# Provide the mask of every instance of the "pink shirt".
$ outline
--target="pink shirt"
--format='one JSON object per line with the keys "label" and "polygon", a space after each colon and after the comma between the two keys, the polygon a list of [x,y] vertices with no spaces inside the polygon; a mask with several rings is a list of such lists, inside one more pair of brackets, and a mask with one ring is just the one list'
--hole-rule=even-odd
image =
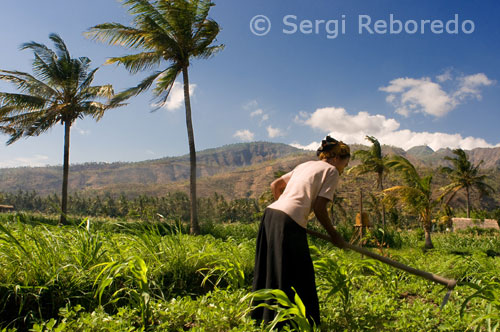
{"label": "pink shirt", "polygon": [[283,193],[278,200],[268,206],[269,208],[282,211],[289,216],[301,226],[306,228],[308,217],[312,210],[317,197],[320,196],[333,201],[333,196],[339,180],[339,174],[336,168],[325,161],[318,160],[306,162],[297,166],[294,170],[286,174],[281,177],[287,184]]}

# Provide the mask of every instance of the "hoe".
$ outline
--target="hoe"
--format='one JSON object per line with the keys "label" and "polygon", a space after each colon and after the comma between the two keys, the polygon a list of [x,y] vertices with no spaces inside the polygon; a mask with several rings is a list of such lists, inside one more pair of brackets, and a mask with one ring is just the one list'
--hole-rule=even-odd
{"label": "hoe", "polygon": [[[457,281],[453,279],[447,279],[441,276],[428,272],[414,268],[380,255],[374,253],[364,248],[353,245],[349,243],[346,243],[346,248],[357,252],[361,254],[372,258],[412,274],[416,275],[445,286],[449,289],[443,299],[442,303],[440,307],[442,309],[447,302],[451,294],[457,283]],[[309,229],[305,230],[311,235],[333,243],[330,236]]]}

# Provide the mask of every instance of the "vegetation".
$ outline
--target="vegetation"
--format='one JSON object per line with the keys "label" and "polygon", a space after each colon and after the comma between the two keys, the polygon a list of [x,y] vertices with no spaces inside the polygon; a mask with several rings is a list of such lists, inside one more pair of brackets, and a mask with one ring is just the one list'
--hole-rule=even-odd
{"label": "vegetation", "polygon": [[95,39],[115,45],[144,50],[144,52],[121,57],[110,58],[106,63],[116,63],[124,65],[126,69],[133,73],[158,67],[163,62],[170,64],[167,68],[156,72],[149,76],[136,86],[120,93],[114,99],[115,103],[123,101],[148,89],[156,81],[154,92],[160,101],[159,108],[165,103],[178,76],[182,73],[184,88],[184,97],[190,156],[190,193],[191,233],[198,234],[199,229],[196,205],[197,200],[196,189],[196,154],[191,112],[188,69],[191,59],[207,59],[222,49],[224,45],[213,45],[220,28],[214,20],[208,18],[209,10],[214,4],[209,0],[199,0],[195,1],[185,0],[168,1],[164,0],[153,1],[133,0],[124,0],[123,4],[127,7],[130,14],[134,16],[134,27],[129,27],[116,23],[107,23],[98,25],[90,29],[87,35]]}
{"label": "vegetation", "polygon": [[[383,156],[381,146],[379,142],[375,137],[371,136],[366,136],[366,139],[372,143],[372,147],[369,151],[363,150],[358,150],[353,153],[353,160],[357,158],[361,160],[362,163],[358,165],[353,167],[349,170],[349,174],[360,175],[368,173],[373,172],[377,174],[377,186],[381,192],[384,190],[383,180],[385,175],[389,170],[388,163],[387,165],[389,159],[388,156]],[[385,215],[385,208],[382,203],[382,222],[384,229],[386,224]]]}
{"label": "vegetation", "polygon": [[31,49],[34,53],[33,70],[34,76],[28,73],[14,71],[0,70],[0,79],[14,84],[21,93],[12,93],[0,92],[0,131],[11,136],[6,144],[11,144],[22,137],[38,136],[51,128],[58,123],[64,124],[64,146],[61,212],[61,222],[66,223],[69,164],[70,128],[79,117],[90,116],[97,120],[101,119],[105,111],[112,107],[121,106],[117,104],[112,106],[98,102],[99,98],[111,98],[113,94],[112,85],[91,86],[97,69],[89,70],[91,61],[86,57],[72,58],[63,40],[56,34],[52,34],[48,37],[55,43],[56,51],[51,50],[43,44],[31,42],[22,45],[21,49]]}
{"label": "vegetation", "polygon": [[[172,222],[126,222],[118,220],[82,220],[80,225],[57,227],[57,218],[44,218],[23,214],[2,214],[0,218],[0,309],[0,329],[23,331],[142,331],[265,331],[270,327],[258,326],[249,318],[250,300],[253,296],[281,299],[286,302],[278,319],[292,319],[298,327],[307,328],[298,298],[289,302],[278,293],[250,294],[257,224],[200,225],[207,235],[194,237],[179,232],[189,225]],[[467,331],[493,329],[498,322],[500,311],[498,306],[500,258],[491,253],[500,254],[500,239],[498,231],[482,232],[469,231],[450,234],[435,233],[436,249],[424,252],[419,249],[424,239],[416,232],[399,232],[402,242],[400,249],[381,249],[382,253],[412,266],[457,279],[460,283],[443,310],[438,310],[444,294],[442,287],[351,252],[341,251],[318,239],[310,239],[311,250],[316,270],[322,317],[321,329],[329,331],[386,331],[391,330],[424,331]]]}
{"label": "vegetation", "polygon": [[[111,58],[106,62],[120,64],[133,74],[166,65],[139,83],[115,96],[111,85],[91,86],[97,69],[90,69],[90,61],[87,57],[72,58],[63,40],[56,34],[49,35],[56,49],[34,42],[23,44],[22,48],[34,51],[33,75],[17,71],[0,70],[0,79],[14,84],[20,93],[0,92],[0,132],[10,135],[9,145],[21,138],[40,135],[58,123],[65,125],[62,190],[61,199],[52,191],[44,196],[25,191],[0,193],[0,202],[14,205],[19,212],[0,216],[0,330],[8,331],[268,331],[286,322],[285,331],[435,331],[496,331],[500,326],[500,235],[498,231],[477,228],[455,233],[436,233],[431,241],[433,222],[442,198],[448,196],[443,213],[449,218],[454,212],[448,205],[461,189],[466,190],[466,214],[500,217],[500,209],[470,211],[471,189],[476,188],[480,194],[492,193],[494,189],[479,172],[480,162],[474,166],[463,149],[452,150],[456,157],[444,156],[443,160],[453,164],[440,168],[449,180],[439,198],[434,194],[436,175],[426,175],[403,156],[384,157],[379,141],[370,135],[366,137],[372,144],[370,151],[358,150],[353,155],[362,161],[349,172],[356,175],[376,173],[377,187],[387,195],[383,201],[370,191],[369,208],[378,215],[381,207],[382,228],[375,227],[367,231],[361,243],[406,264],[459,280],[459,285],[447,307],[438,309],[444,293],[440,287],[351,252],[340,251],[317,239],[310,240],[322,312],[321,326],[310,326],[302,300],[296,295],[292,300],[279,290],[251,292],[256,232],[263,210],[272,199],[267,191],[259,196],[246,187],[244,194],[229,201],[219,194],[197,198],[197,161],[191,111],[188,68],[193,60],[210,58],[224,47],[214,44],[221,27],[208,16],[213,3],[209,0],[121,0],[134,19],[132,28],[116,23],[103,23],[90,29],[86,35],[96,40],[137,50],[137,54]],[[149,89],[153,84],[159,107],[164,106],[177,79],[182,73],[189,148],[189,195],[179,190],[160,195],[122,194],[68,193],[70,128],[76,120],[88,115],[99,121],[107,110]],[[219,155],[229,156],[226,148],[204,159],[204,170],[211,175],[241,165],[252,166],[252,183],[267,183],[273,172],[279,176],[298,160],[309,159],[309,155],[288,149],[292,157],[284,162],[270,161],[265,165],[251,165],[256,158],[260,162],[277,152],[251,154],[245,149],[231,162],[222,157],[225,170],[220,167]],[[332,207],[339,233],[348,241],[354,237],[353,210],[347,191],[335,198]],[[278,313],[270,326],[258,325],[248,316],[254,305],[271,307]],[[432,150],[417,148],[416,152],[431,160]],[[383,190],[388,170],[392,170],[391,187]],[[175,180],[185,179],[186,174],[174,175]],[[102,98],[112,99],[109,103],[98,102]],[[165,160],[152,162],[163,167]],[[310,227],[319,228],[312,218]],[[386,223],[386,204],[389,208]]]}
{"label": "vegetation", "polygon": [[406,185],[395,186],[384,190],[391,198],[395,198],[401,202],[404,208],[418,216],[420,221],[423,225],[425,232],[425,248],[430,249],[434,247],[431,239],[432,217],[432,212],[439,202],[432,198],[432,175],[421,177],[413,165],[408,160],[403,157],[395,156],[388,162],[388,166],[399,173]]}
{"label": "vegetation", "polygon": [[[189,210],[189,196],[182,192],[173,192],[161,197],[156,197],[141,195],[134,198],[128,198],[124,195],[116,196],[109,194],[101,195],[85,195],[79,194],[69,195],[69,207],[68,212],[70,216],[80,216],[110,218],[119,218],[127,220],[159,221],[170,220],[181,222],[190,221]],[[236,199],[229,201],[219,194],[208,197],[203,197],[198,200],[198,208],[201,221],[213,223],[234,222],[249,223],[259,221],[267,200],[260,203],[255,199],[247,198]],[[0,193],[0,203],[10,204],[16,207],[16,211],[27,211],[48,214],[57,214],[59,198],[56,194],[43,197],[34,192],[27,192],[19,191],[15,193]]]}
{"label": "vegetation", "polygon": [[447,203],[455,197],[456,193],[460,190],[465,189],[466,193],[466,204],[467,218],[470,218],[470,191],[475,188],[479,191],[481,195],[487,195],[495,190],[485,182],[487,176],[483,174],[479,175],[479,168],[482,163],[482,161],[475,165],[470,162],[466,153],[461,149],[456,149],[452,152],[457,156],[454,158],[446,156],[445,159],[451,161],[453,166],[451,167],[442,167],[441,171],[447,175],[450,182],[451,183],[442,188],[444,196],[448,195]]}

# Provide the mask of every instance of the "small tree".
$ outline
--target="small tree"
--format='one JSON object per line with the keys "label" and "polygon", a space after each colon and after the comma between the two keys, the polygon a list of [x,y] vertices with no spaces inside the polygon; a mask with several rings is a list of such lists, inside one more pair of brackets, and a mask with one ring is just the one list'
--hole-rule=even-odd
{"label": "small tree", "polygon": [[385,193],[401,202],[404,209],[411,213],[417,214],[420,221],[423,225],[425,233],[425,248],[430,249],[434,247],[431,239],[432,219],[432,210],[438,205],[439,201],[432,198],[432,191],[431,187],[432,181],[432,175],[428,175],[424,177],[420,176],[413,165],[406,158],[399,156],[394,156],[388,161],[387,165],[402,176],[405,185],[395,186],[384,190]]}
{"label": "small tree", "polygon": [[466,153],[461,149],[456,149],[452,151],[456,157],[450,157],[446,156],[445,159],[452,162],[453,167],[441,167],[441,172],[447,175],[450,182],[448,185],[441,188],[443,192],[442,197],[449,196],[445,201],[447,205],[456,195],[460,190],[464,189],[466,193],[466,204],[467,218],[470,218],[470,193],[473,188],[477,189],[481,195],[488,195],[494,192],[493,188],[485,182],[487,175],[479,175],[479,168],[484,161],[480,161],[477,165],[474,165],[470,162]]}
{"label": "small tree", "polygon": [[10,145],[22,137],[38,136],[59,123],[64,125],[63,181],[62,188],[61,215],[60,222],[66,223],[68,192],[70,131],[73,123],[79,118],[90,116],[97,120],[101,119],[105,111],[112,107],[122,106],[117,103],[112,106],[96,101],[102,98],[111,98],[113,94],[112,85],[91,86],[97,69],[89,70],[91,60],[86,57],[72,58],[63,40],[56,33],[49,36],[57,50],[52,50],[43,44],[32,42],[23,44],[21,49],[29,49],[34,52],[33,71],[34,75],[18,71],[0,70],[0,79],[15,85],[21,93],[14,93],[0,92],[0,131],[11,136],[6,144]]}
{"label": "small tree", "polygon": [[[387,164],[389,160],[387,156],[383,156],[381,146],[378,140],[372,136],[366,136],[366,139],[372,143],[370,150],[358,150],[353,153],[353,159],[360,159],[362,163],[349,169],[349,174],[361,175],[368,173],[377,173],[377,186],[380,191],[384,190],[383,180],[389,169]],[[384,229],[386,223],[385,212],[385,208],[382,203],[382,222]]]}

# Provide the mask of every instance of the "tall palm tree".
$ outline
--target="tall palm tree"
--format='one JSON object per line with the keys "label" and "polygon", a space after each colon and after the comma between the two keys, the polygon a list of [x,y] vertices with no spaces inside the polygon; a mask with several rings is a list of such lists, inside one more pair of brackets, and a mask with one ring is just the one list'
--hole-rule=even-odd
{"label": "tall palm tree", "polygon": [[470,193],[473,188],[477,189],[481,195],[487,195],[495,190],[485,182],[487,175],[479,175],[479,168],[483,161],[480,161],[477,165],[473,165],[469,160],[467,154],[461,149],[455,149],[452,151],[457,157],[452,157],[446,156],[445,159],[451,161],[452,167],[445,166],[440,169],[443,173],[447,175],[451,183],[441,188],[443,192],[442,197],[448,196],[446,203],[447,204],[453,199],[458,191],[465,189],[466,195],[466,202],[467,218],[470,218]]}
{"label": "tall palm tree", "polygon": [[132,74],[158,67],[164,63],[169,64],[142,80],[136,87],[125,90],[117,95],[114,101],[120,102],[147,90],[156,82],[153,92],[158,99],[161,105],[166,102],[170,92],[178,76],[182,73],[184,88],[184,96],[190,157],[190,164],[191,234],[199,234],[199,228],[196,201],[196,154],[191,112],[188,70],[191,59],[207,59],[222,49],[224,45],[213,45],[220,28],[214,20],[208,18],[209,9],[215,5],[209,0],[122,0],[123,4],[127,7],[130,14],[134,16],[133,27],[129,27],[118,23],[105,23],[90,28],[86,35],[93,39],[113,45],[118,45],[143,51],[139,53],[108,59],[107,63],[123,64]]}
{"label": "tall palm tree", "polygon": [[59,35],[52,33],[49,37],[55,45],[55,51],[40,43],[32,42],[22,44],[21,49],[31,49],[34,53],[33,74],[17,71],[0,70],[0,79],[14,84],[21,93],[14,93],[0,92],[0,131],[9,135],[8,146],[22,137],[38,136],[51,128],[58,122],[64,126],[63,185],[62,183],[61,223],[66,223],[69,167],[70,128],[76,119],[90,116],[97,120],[101,119],[105,111],[110,108],[120,106],[117,102],[112,106],[96,101],[102,98],[110,98],[114,95],[112,85],[91,86],[96,72],[98,68],[90,70],[90,59],[86,57],[72,58],[64,42]]}
{"label": "tall palm tree", "polygon": [[[381,146],[379,142],[375,137],[371,136],[366,136],[366,139],[372,143],[370,150],[359,150],[355,151],[353,155],[353,159],[357,158],[361,160],[361,164],[353,167],[349,170],[349,174],[354,173],[352,174],[360,175],[368,173],[377,173],[377,186],[381,192],[384,190],[383,180],[385,175],[389,172],[389,167],[387,166],[388,158],[387,156],[383,156]],[[383,226],[385,229],[385,208],[382,203],[382,220]]]}
{"label": "tall palm tree", "polygon": [[383,191],[391,198],[395,198],[401,202],[403,206],[408,212],[417,214],[424,227],[425,235],[425,248],[430,249],[434,247],[431,238],[432,219],[431,221],[432,211],[439,201],[432,198],[432,175],[421,177],[418,173],[413,165],[406,158],[399,156],[394,156],[387,162],[387,166],[400,174],[406,184],[389,188]]}

